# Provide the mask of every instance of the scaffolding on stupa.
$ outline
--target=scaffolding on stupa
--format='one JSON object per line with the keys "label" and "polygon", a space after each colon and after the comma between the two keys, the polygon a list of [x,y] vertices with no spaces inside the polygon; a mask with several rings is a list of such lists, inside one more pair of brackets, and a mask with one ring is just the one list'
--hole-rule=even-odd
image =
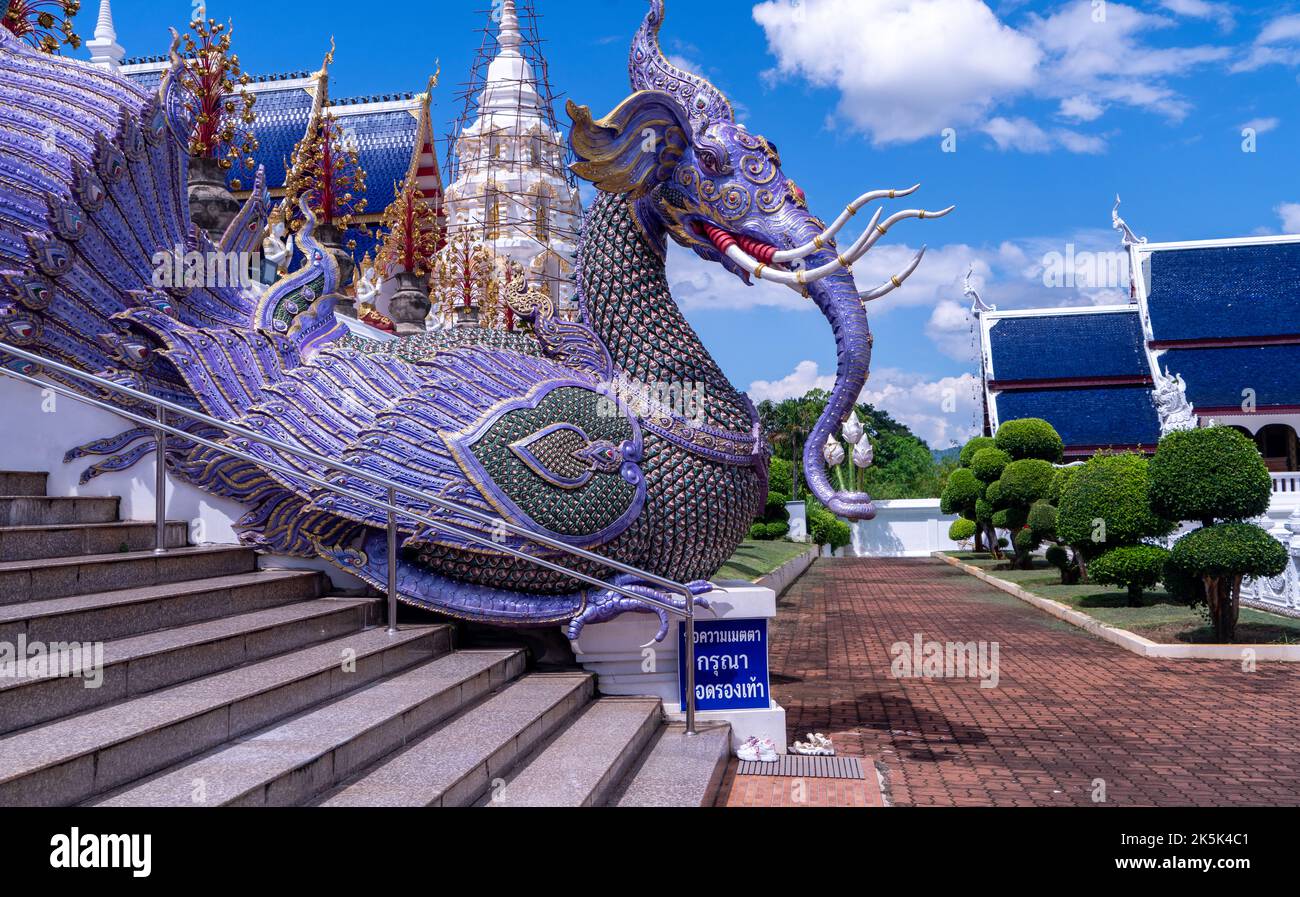
{"label": "scaffolding on stupa", "polygon": [[[464,238],[491,247],[514,238],[537,245],[537,255],[553,255],[536,268],[522,272],[529,287],[538,288],[554,299],[557,313],[570,318],[577,312],[568,301],[573,292],[573,253],[576,249],[581,216],[577,180],[569,166],[572,156],[555,113],[555,103],[563,97],[553,90],[539,27],[540,17],[532,0],[516,0],[480,10],[483,20],[480,44],[467,80],[459,84],[455,96],[462,108],[447,136],[443,170],[447,185],[463,184],[473,190],[455,198],[465,206],[476,205],[484,211],[463,221],[447,220],[448,239]],[[504,19],[512,27],[510,45],[525,62],[519,78],[488,77],[491,66],[506,50],[500,41]],[[513,127],[490,125],[503,117],[502,108],[481,109],[481,101],[489,90],[497,101],[508,91],[513,93],[514,109],[503,113]],[[466,134],[481,120],[484,130],[474,131],[472,143],[481,150],[462,159]],[[527,139],[528,150],[520,151],[523,139],[518,128],[534,120]],[[547,180],[553,181],[542,193],[539,184]]]}

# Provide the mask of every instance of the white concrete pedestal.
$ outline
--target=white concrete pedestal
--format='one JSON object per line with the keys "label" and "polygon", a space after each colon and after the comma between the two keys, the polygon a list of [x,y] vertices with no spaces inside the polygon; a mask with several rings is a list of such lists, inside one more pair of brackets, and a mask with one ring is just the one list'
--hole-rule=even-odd
{"label": "white concrete pedestal", "polygon": [[[661,698],[670,720],[684,720],[678,688],[678,618],[671,618],[669,635],[663,642],[641,648],[653,640],[660,623],[655,614],[625,614],[613,621],[587,627],[573,647],[578,663],[597,676],[600,693],[615,696],[649,696]],[[697,620],[728,619],[774,619],[776,615],[776,593],[748,582],[720,582],[719,586],[728,589],[709,594],[711,608],[697,608]],[[768,709],[698,712],[698,722],[725,721],[732,725],[733,746],[738,746],[752,736],[771,739],[782,754],[787,751],[785,710],[772,699]]]}

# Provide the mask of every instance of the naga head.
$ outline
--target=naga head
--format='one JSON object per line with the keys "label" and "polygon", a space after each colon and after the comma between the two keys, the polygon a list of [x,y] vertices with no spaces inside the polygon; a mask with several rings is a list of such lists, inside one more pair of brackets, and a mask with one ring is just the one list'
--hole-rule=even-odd
{"label": "naga head", "polygon": [[633,41],[629,63],[632,94],[605,118],[594,120],[588,108],[568,103],[575,172],[603,191],[628,197],[645,232],[662,246],[666,235],[706,260],[720,263],[747,283],[759,278],[788,286],[813,301],[830,322],[837,342],[837,381],[825,411],[814,428],[804,452],[806,478],[815,495],[833,512],[852,519],[868,519],[876,513],[869,495],[834,491],[821,453],[852,412],[868,377],[872,342],[864,305],[899,288],[920,264],[924,248],[905,269],[874,290],[858,291],[851,268],[900,220],[942,217],[951,211],[905,210],[882,221],[878,210],[863,234],[846,249],[838,247],[835,236],[860,210],[875,201],[905,196],[919,189],[870,191],[852,202],[829,227],[810,210],[807,196],[782,169],[780,154],[773,142],[737,121],[730,101],[707,78],[675,68],[664,56],[657,37],[664,20],[664,0],[651,0],[651,9]]}

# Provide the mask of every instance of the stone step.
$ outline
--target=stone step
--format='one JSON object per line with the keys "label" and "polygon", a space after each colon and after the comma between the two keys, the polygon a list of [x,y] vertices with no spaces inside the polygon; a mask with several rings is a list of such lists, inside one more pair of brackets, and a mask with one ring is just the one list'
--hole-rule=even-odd
{"label": "stone step", "polygon": [[588,706],[576,720],[508,779],[504,787],[495,790],[486,807],[591,807],[605,804],[653,738],[663,722],[662,703],[656,698],[603,698]]}
{"label": "stone step", "polygon": [[21,471],[0,471],[0,495],[17,496],[45,496],[47,492],[48,473],[43,472]]}
{"label": "stone step", "polygon": [[15,642],[21,634],[30,642],[62,641],[101,642],[138,635],[316,598],[321,594],[325,582],[321,574],[310,571],[255,571],[230,575],[0,606],[0,641]]}
{"label": "stone step", "polygon": [[251,572],[257,568],[257,556],[252,550],[234,546],[204,546],[174,549],[163,555],[155,555],[152,551],[119,553],[41,560],[0,561],[0,605],[142,587]]}
{"label": "stone step", "polygon": [[[113,522],[109,523],[0,527],[0,559],[11,561],[60,558],[153,550],[156,544],[156,528],[152,522]],[[186,547],[188,540],[188,524],[181,522],[168,522],[166,534],[168,548]]]}
{"label": "stone step", "polygon": [[419,737],[432,728],[523,673],[526,655],[517,651],[472,651],[452,653],[378,682],[310,712],[224,746],[211,753],[118,792],[96,804],[102,806],[293,806],[309,800]]}
{"label": "stone step", "polygon": [[452,631],[447,627],[416,627],[393,635],[377,628],[197,680],[0,738],[0,806],[59,806],[84,802],[411,666],[450,652]]}
{"label": "stone step", "polygon": [[731,752],[731,729],[729,724],[701,724],[698,734],[688,737],[682,724],[671,724],[663,728],[638,768],[631,773],[611,802],[619,807],[703,807],[712,805],[723,780]]}
{"label": "stone step", "polygon": [[379,614],[375,602],[367,599],[321,599],[300,602],[106,642],[99,657],[79,651],[70,652],[61,666],[53,664],[44,675],[0,677],[0,735],[141,695],[359,631],[377,622]]}
{"label": "stone step", "polygon": [[530,675],[499,692],[476,707],[414,743],[411,747],[371,768],[354,781],[326,797],[319,805],[335,807],[360,806],[408,807],[425,806],[471,806],[483,799],[512,768],[591,701],[594,694],[594,677],[588,674],[567,673]]}
{"label": "stone step", "polygon": [[56,497],[24,495],[10,496],[0,496],[0,526],[106,523],[118,520],[120,498]]}

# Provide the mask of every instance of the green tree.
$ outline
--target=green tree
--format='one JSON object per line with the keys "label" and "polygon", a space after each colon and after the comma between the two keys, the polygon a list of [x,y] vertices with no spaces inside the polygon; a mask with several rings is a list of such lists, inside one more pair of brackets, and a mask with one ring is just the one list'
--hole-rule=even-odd
{"label": "green tree", "polygon": [[[1174,433],[1162,439],[1151,465],[1150,497],[1153,510],[1176,519],[1199,521],[1203,526],[1178,540],[1165,571],[1171,588],[1195,600],[1204,599],[1217,639],[1227,642],[1234,640],[1239,616],[1241,583],[1245,577],[1277,576],[1285,570],[1289,560],[1286,549],[1260,527],[1242,522],[1265,514],[1271,501],[1271,481],[1265,464],[1254,444],[1239,432],[1225,426]],[[1189,586],[1189,580],[1200,582],[1200,589]]]}

